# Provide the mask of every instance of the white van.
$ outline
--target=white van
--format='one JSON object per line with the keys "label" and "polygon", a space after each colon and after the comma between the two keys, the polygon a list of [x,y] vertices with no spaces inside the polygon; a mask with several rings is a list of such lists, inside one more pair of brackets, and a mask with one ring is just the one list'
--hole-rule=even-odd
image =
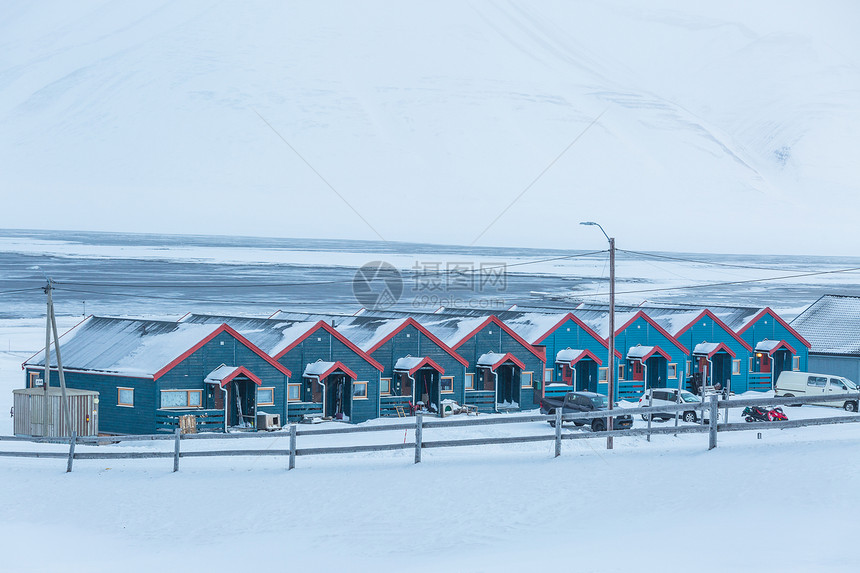
{"label": "white van", "polygon": [[[790,397],[811,396],[833,394],[844,394],[852,392],[859,392],[856,384],[847,378],[831,375],[791,371],[783,371],[779,376],[775,386],[775,397]],[[858,400],[839,400],[837,401],[823,402],[819,404],[842,407],[849,412],[858,412]]]}

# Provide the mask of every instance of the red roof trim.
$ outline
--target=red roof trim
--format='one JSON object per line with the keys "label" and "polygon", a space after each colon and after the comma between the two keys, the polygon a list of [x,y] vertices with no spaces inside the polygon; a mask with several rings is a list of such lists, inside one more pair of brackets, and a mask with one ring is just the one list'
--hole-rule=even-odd
{"label": "red roof trim", "polygon": [[[586,349],[581,352],[574,360],[567,362],[571,365],[575,364],[584,358],[589,358],[595,362],[600,366],[602,366],[602,361],[594,354],[590,351]],[[619,353],[618,353],[620,358],[620,351]],[[555,361],[558,363],[558,360]]]}
{"label": "red roof trim", "polygon": [[229,375],[220,381],[220,386],[222,387],[228,383],[241,374],[244,375],[254,382],[259,386],[263,385],[261,379],[252,373],[246,368],[244,366],[240,366]]}
{"label": "red roof trim", "polygon": [[157,380],[169,371],[218,335],[223,332],[226,332],[279,371],[289,377],[293,376],[287,368],[280,364],[232,328],[225,323],[220,326],[202,340],[186,351],[157,372],[153,376],[153,380]]}
{"label": "red roof trim", "polygon": [[444,375],[445,371],[440,365],[428,357],[423,357],[421,361],[418,364],[408,371],[409,376],[412,376],[416,372],[423,367],[428,365],[435,369],[440,375]]}
{"label": "red roof trim", "polygon": [[784,327],[808,348],[811,348],[811,344],[801,335],[769,307],[765,307],[751,320],[741,329],[737,331],[739,335],[743,333],[762,318],[764,315],[769,313],[774,319]]}
{"label": "red roof trim", "polygon": [[498,325],[502,330],[508,334],[529,351],[542,361],[546,361],[543,355],[508,326],[495,315],[491,315],[471,332],[463,337],[460,341],[453,345],[452,349],[456,350],[468,340],[477,334],[481,330],[492,323]]}
{"label": "red roof trim", "polygon": [[[554,326],[549,329],[535,341],[535,345],[541,343],[551,335],[567,321],[571,320],[596,340],[599,341],[608,351],[608,339],[604,339],[574,314],[569,312],[554,325]],[[622,357],[621,353],[616,348],[615,353],[618,358]]]}
{"label": "red roof trim", "polygon": [[[526,368],[523,362],[517,358],[510,352],[505,354],[501,359],[494,364],[488,367],[492,370],[496,370],[498,367],[506,362],[511,361],[522,370]],[[482,365],[478,367],[487,367],[486,365]]]}
{"label": "red roof trim", "polygon": [[384,366],[366,353],[357,346],[324,320],[320,320],[305,333],[284,349],[277,353],[273,358],[277,361],[320,328],[324,329],[327,332],[363,358],[379,371],[384,371]]}
{"label": "red roof trim", "polygon": [[367,351],[368,356],[372,354],[392,338],[406,327],[410,325],[414,327],[458,361],[465,366],[468,366],[468,361],[457,353],[450,347],[429,331],[412,317],[407,317],[404,322]]}
{"label": "red roof trim", "polygon": [[[682,351],[685,355],[689,355],[689,351],[673,336],[650,317],[644,311],[640,310],[630,319],[626,323],[616,330],[616,337],[624,330],[641,317]],[[655,348],[659,348],[657,345]]]}
{"label": "red roof trim", "polygon": [[721,327],[749,351],[752,352],[753,348],[721,320],[708,309],[704,309],[697,317],[679,331],[675,338],[679,338],[697,322],[704,316],[710,317],[715,323]]}
{"label": "red roof trim", "polygon": [[331,367],[322,374],[318,376],[318,380],[323,380],[336,371],[339,370],[351,377],[354,381],[358,379],[357,375],[350,369],[340,361],[335,361],[332,367]]}
{"label": "red roof trim", "polygon": [[[734,359],[736,355],[728,346],[721,342],[720,342],[716,348],[711,352],[706,355],[708,358],[712,358],[716,354],[722,350],[729,354]],[[701,354],[691,354],[694,356],[701,356]]]}

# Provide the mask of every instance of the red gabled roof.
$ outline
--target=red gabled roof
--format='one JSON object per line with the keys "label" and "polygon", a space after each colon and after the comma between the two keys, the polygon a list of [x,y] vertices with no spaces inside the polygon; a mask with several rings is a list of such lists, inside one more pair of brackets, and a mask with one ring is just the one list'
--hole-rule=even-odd
{"label": "red gabled roof", "polygon": [[[591,336],[602,344],[608,351],[608,340],[603,338],[598,334],[579,318],[571,312],[567,312],[554,326],[549,329],[535,341],[535,344],[541,343],[554,332],[563,325],[566,321],[571,320],[584,330]],[[623,355],[616,349],[615,353],[619,358]]]}
{"label": "red gabled roof", "polygon": [[[340,370],[349,376],[354,380],[358,380],[358,378],[354,371],[350,369],[340,361],[335,361],[332,366],[323,373],[318,376],[318,380],[322,380],[326,378],[334,372]],[[316,375],[313,377],[317,377]]]}
{"label": "red gabled roof", "polygon": [[226,332],[232,336],[253,352],[259,356],[265,361],[287,376],[292,377],[291,372],[236,331],[225,323],[223,324],[199,342],[172,361],[154,374],[153,380],[157,380],[169,371],[218,335],[223,332]]}
{"label": "red gabled roof", "polygon": [[616,330],[616,336],[627,328],[639,318],[641,317],[652,326],[654,327],[671,342],[688,356],[689,351],[673,336],[649,316],[644,311],[640,310],[630,319],[623,325]]}
{"label": "red gabled roof", "polygon": [[441,340],[433,334],[412,317],[407,317],[399,326],[368,350],[366,354],[370,355],[391,339],[398,333],[408,326],[413,326],[435,343],[459,362],[465,366],[468,366],[468,361],[458,354]]}
{"label": "red gabled roof", "polygon": [[420,361],[409,370],[408,371],[409,376],[413,375],[420,369],[425,366],[430,366],[442,375],[444,375],[444,369],[437,363],[428,357],[423,357]]}
{"label": "red gabled roof", "polygon": [[765,307],[750,320],[744,327],[737,331],[738,335],[742,334],[765,315],[769,313],[773,318],[791,333],[808,348],[811,348],[811,344],[801,335],[769,307]]}
{"label": "red gabled roof", "polygon": [[274,358],[278,360],[319,329],[320,327],[337,339],[370,363],[373,367],[380,371],[384,371],[384,367],[367,353],[362,350],[333,327],[324,320],[320,320],[304,334],[291,343],[291,344],[276,354]]}
{"label": "red gabled roof", "polygon": [[[676,338],[680,338],[680,336],[688,330],[698,321],[704,316],[707,316],[720,326],[749,351],[753,351],[752,347],[747,343],[736,333],[708,309],[705,309],[693,320],[679,331]],[[692,351],[692,348],[688,350]]]}
{"label": "red gabled roof", "polygon": [[[526,368],[523,362],[516,358],[511,352],[505,353],[502,357],[493,364],[489,366],[491,370],[495,370],[501,365],[509,361],[512,362],[522,370]],[[479,365],[483,367],[487,367],[488,365]]]}
{"label": "red gabled roof", "polygon": [[456,350],[481,330],[490,324],[497,324],[500,328],[542,361],[545,361],[545,357],[529,343],[498,318],[494,315],[491,315],[472,331],[460,339],[452,348]]}

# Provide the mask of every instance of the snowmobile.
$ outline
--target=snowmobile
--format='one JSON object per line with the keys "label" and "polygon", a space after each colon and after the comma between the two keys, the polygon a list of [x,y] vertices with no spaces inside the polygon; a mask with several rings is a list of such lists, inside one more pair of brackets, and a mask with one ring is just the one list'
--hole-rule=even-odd
{"label": "snowmobile", "polygon": [[751,406],[745,408],[742,414],[746,422],[765,421],[786,421],[788,418],[780,407],[769,409],[767,407],[755,406]]}

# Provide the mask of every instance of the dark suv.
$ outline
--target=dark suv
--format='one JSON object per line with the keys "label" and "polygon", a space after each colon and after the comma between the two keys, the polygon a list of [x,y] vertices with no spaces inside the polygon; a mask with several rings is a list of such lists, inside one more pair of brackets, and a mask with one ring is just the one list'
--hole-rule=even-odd
{"label": "dark suv", "polygon": [[[561,406],[563,414],[569,414],[604,410],[608,409],[608,399],[601,394],[590,392],[568,392],[563,399],[545,398],[541,401],[541,414],[553,414]],[[580,426],[589,423],[593,431],[597,432],[606,430],[607,419],[603,417],[598,418],[575,420],[575,425]],[[628,414],[613,415],[613,429],[626,429],[632,426],[632,417]],[[555,427],[555,420],[549,420],[550,425]]]}

